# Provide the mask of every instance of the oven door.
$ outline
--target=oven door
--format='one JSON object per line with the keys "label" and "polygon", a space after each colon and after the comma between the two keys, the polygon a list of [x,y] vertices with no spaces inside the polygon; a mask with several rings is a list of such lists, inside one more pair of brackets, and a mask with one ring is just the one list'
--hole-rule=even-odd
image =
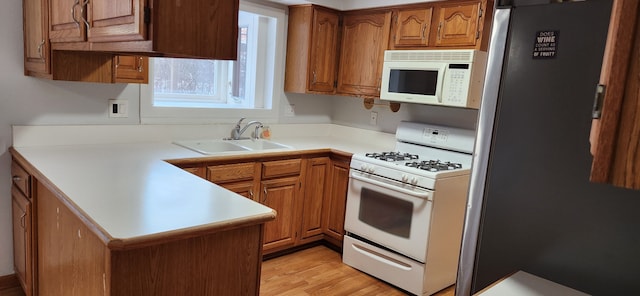
{"label": "oven door", "polygon": [[426,189],[419,188],[352,169],[350,175],[349,187],[345,218],[345,230],[348,232],[380,245],[423,263],[425,262],[430,224],[433,196],[434,192]]}

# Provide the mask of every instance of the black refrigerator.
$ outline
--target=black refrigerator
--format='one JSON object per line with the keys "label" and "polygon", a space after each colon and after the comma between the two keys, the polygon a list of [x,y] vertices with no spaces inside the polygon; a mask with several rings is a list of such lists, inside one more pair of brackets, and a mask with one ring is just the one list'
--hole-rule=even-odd
{"label": "black refrigerator", "polygon": [[612,4],[611,0],[577,1],[504,1],[499,3],[494,15],[487,72],[478,122],[476,143],[456,291],[456,295],[469,295],[516,271],[521,270],[592,295],[640,295],[640,192],[589,182],[592,159],[589,150],[589,135],[594,95],[599,78]]}

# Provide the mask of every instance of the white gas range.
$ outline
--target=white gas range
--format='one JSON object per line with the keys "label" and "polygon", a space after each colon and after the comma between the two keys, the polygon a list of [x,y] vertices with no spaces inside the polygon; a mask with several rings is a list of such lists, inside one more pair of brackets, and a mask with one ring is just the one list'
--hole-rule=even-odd
{"label": "white gas range", "polygon": [[345,223],[346,234],[344,243],[343,262],[416,295],[430,295],[455,283],[470,171],[475,135],[475,131],[413,122],[400,122],[396,132],[396,152],[376,152],[353,155],[350,167],[350,176]]}

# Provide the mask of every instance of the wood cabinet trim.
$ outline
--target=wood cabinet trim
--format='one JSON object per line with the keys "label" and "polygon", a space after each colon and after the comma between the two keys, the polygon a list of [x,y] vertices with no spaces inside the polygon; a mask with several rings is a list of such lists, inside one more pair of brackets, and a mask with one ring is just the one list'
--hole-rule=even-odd
{"label": "wood cabinet trim", "polygon": [[[591,173],[591,181],[602,183],[613,183],[618,186],[629,187],[635,187],[631,184],[625,184],[624,178],[614,183],[615,158],[616,148],[619,142],[619,129],[621,118],[621,109],[625,98],[626,84],[632,48],[640,42],[634,32],[639,24],[638,17],[638,1],[630,0],[614,0],[611,18],[600,79],[600,83],[606,85],[605,100],[602,107],[602,116],[599,120],[595,120],[592,129],[592,152],[594,156]],[[640,184],[635,184],[636,189],[640,189]]]}

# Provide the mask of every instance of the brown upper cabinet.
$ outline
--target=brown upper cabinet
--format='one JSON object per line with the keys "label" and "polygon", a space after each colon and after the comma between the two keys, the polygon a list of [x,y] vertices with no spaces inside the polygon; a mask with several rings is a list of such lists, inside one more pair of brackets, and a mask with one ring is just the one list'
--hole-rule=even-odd
{"label": "brown upper cabinet", "polygon": [[462,2],[442,3],[437,6],[436,15],[435,19],[438,23],[432,27],[432,35],[433,45],[439,47],[449,47],[462,46],[475,47],[477,42],[480,38],[480,33],[482,18],[481,18],[484,13],[483,1],[473,1],[471,2]]}
{"label": "brown upper cabinet", "polygon": [[415,8],[399,9],[394,11],[393,24],[394,28],[392,40],[392,48],[399,49],[403,47],[425,47],[429,46],[429,35],[431,30],[433,7],[421,7],[419,8]]}
{"label": "brown upper cabinet", "polygon": [[52,43],[59,42],[108,41],[146,40],[146,28],[143,21],[143,1],[135,0],[51,0],[50,38]]}
{"label": "brown upper cabinet", "polygon": [[640,136],[640,82],[637,78],[640,74],[640,6],[637,0],[614,0],[600,80],[600,84],[604,86],[601,102],[595,104],[591,138],[591,151],[594,156],[592,166],[591,181],[601,183],[609,183],[615,186],[631,189],[640,189],[640,145],[638,145]]}
{"label": "brown upper cabinet", "polygon": [[24,20],[23,24],[24,36],[24,67],[25,75],[44,77],[50,74],[50,49],[48,39],[48,19],[47,0],[23,0],[23,16]]}
{"label": "brown upper cabinet", "polygon": [[382,72],[384,50],[387,48],[391,21],[391,11],[372,12],[366,11],[364,12],[348,13],[344,15],[342,33],[342,43],[340,53],[340,65],[338,73],[338,79],[337,92],[341,94],[353,95],[367,97],[379,97]]}
{"label": "brown upper cabinet", "polygon": [[487,50],[493,9],[494,0],[450,0],[340,12],[313,5],[289,6],[289,29],[287,51],[287,64],[285,72],[285,91],[299,93],[321,93],[373,98],[379,97],[384,49],[470,49]]}
{"label": "brown upper cabinet", "polygon": [[237,59],[237,41],[239,0],[193,0],[189,1],[171,0],[50,0],[50,13],[49,34],[53,50],[95,51],[131,53],[151,55],[182,57],[192,57],[227,60]]}
{"label": "brown upper cabinet", "polygon": [[296,53],[287,55],[285,75],[285,84],[284,88],[286,92],[309,93],[334,93],[335,89],[337,70],[337,63],[339,39],[340,17],[337,11],[313,5],[305,5],[303,6],[290,6],[289,11],[289,21],[292,25],[288,26],[288,33],[287,52]]}
{"label": "brown upper cabinet", "polygon": [[149,61],[148,57],[141,56],[119,55],[113,56],[114,76],[114,82],[121,83],[137,83],[148,84],[148,73],[149,67],[148,63]]}

